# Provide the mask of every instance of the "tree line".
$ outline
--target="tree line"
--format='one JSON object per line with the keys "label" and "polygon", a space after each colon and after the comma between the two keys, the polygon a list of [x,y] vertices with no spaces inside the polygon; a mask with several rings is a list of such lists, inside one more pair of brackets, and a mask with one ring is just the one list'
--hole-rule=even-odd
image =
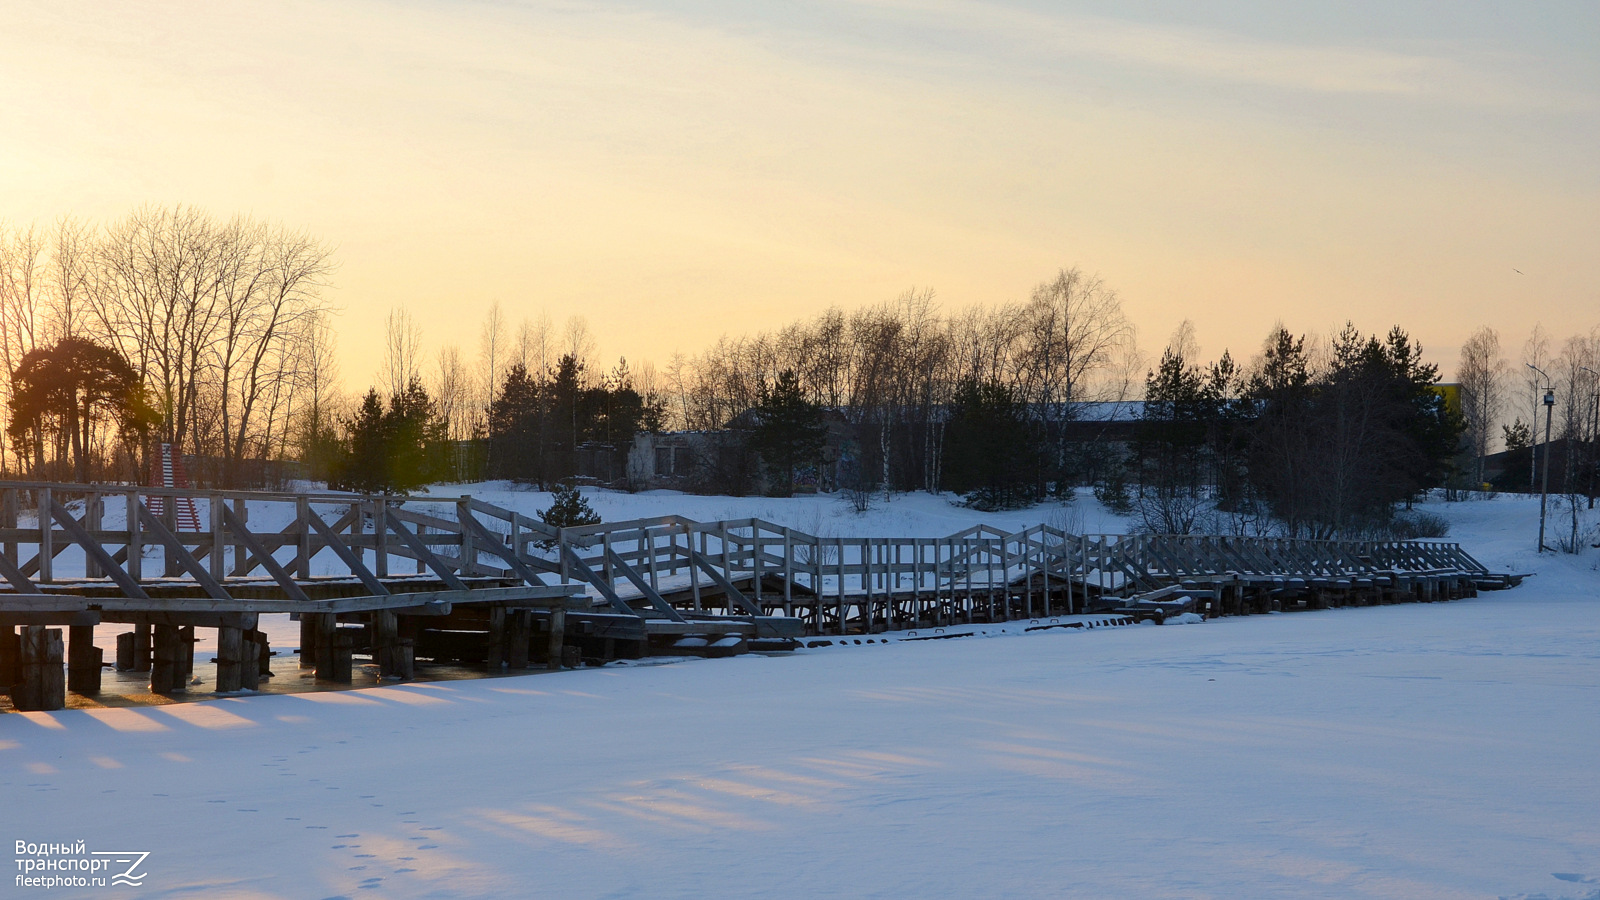
{"label": "tree line", "polygon": [[133,480],[144,470],[148,449],[156,440],[213,463],[212,481],[230,485],[260,480],[259,462],[284,458],[295,450],[299,414],[311,391],[332,389],[316,383],[314,345],[327,341],[327,307],[321,296],[333,269],[329,248],[306,234],[241,216],[222,222],[190,207],[146,207],[105,225],[64,218],[52,227],[0,227],[0,385],[9,415],[6,446],[0,446],[0,469],[53,478]]}
{"label": "tree line", "polygon": [[[1188,324],[1148,370],[1115,290],[1077,268],[1061,269],[1014,302],[945,311],[925,289],[856,310],[835,308],[756,335],[723,337],[696,355],[674,354],[665,367],[600,364],[587,323],[576,315],[559,328],[542,314],[513,325],[497,303],[484,321],[475,358],[454,345],[428,353],[418,324],[398,308],[385,321],[383,367],[369,389],[351,399],[342,390],[326,289],[334,267],[328,247],[306,234],[241,216],[223,222],[191,208],[146,207],[104,226],[65,218],[50,228],[0,227],[0,381],[8,416],[0,470],[50,478],[136,480],[154,443],[169,442],[205,470],[200,479],[215,485],[259,486],[273,465],[291,461],[313,479],[364,490],[405,490],[433,482],[498,477],[550,486],[584,472],[621,484],[628,449],[640,431],[685,430],[735,434],[737,451],[705,485],[715,490],[788,492],[801,481],[850,494],[860,505],[903,490],[952,491],[983,507],[1020,506],[1087,483],[1158,530],[1269,527],[1296,534],[1348,534],[1382,528],[1396,507],[1430,486],[1459,489],[1484,485],[1492,450],[1509,450],[1494,486],[1520,490],[1535,482],[1543,391],[1554,389],[1551,438],[1562,447],[1557,491],[1593,494],[1600,409],[1600,331],[1559,345],[1537,329],[1514,364],[1503,358],[1495,331],[1481,328],[1461,349],[1454,400],[1404,330],[1365,336],[1351,327],[1325,340],[1276,329],[1253,359],[1199,361]],[[1099,440],[1093,423],[1127,418],[1106,411],[1144,399],[1138,432],[1126,440]]]}
{"label": "tree line", "polygon": [[1322,349],[1281,327],[1272,330],[1257,361],[1243,369],[1226,353],[1208,365],[1195,360],[1182,331],[1147,377],[1142,425],[1130,465],[1136,487],[1126,501],[1148,530],[1164,533],[1251,531],[1317,538],[1391,535],[1397,530],[1396,509],[1427,490],[1447,483],[1464,422],[1438,386],[1438,368],[1421,360],[1421,350],[1399,326],[1382,335],[1367,335],[1348,324]]}
{"label": "tree line", "polygon": [[[1462,407],[1466,422],[1466,438],[1473,459],[1470,484],[1511,491],[1538,491],[1544,488],[1545,461],[1549,450],[1549,490],[1558,497],[1558,513],[1566,520],[1556,540],[1559,548],[1574,553],[1582,547],[1584,527],[1580,510],[1592,509],[1600,480],[1600,327],[1558,342],[1537,324],[1513,361],[1503,354],[1499,334],[1492,328],[1480,328],[1462,345],[1458,367]],[[1505,451],[1499,473],[1491,479],[1486,464],[1497,445]]]}
{"label": "tree line", "polygon": [[725,429],[789,373],[806,401],[841,418],[846,432],[846,459],[835,487],[859,493],[961,488],[985,476],[971,470],[971,445],[962,429],[978,421],[950,413],[954,407],[978,413],[979,400],[1008,404],[1045,445],[1012,461],[1025,469],[1024,488],[1005,491],[1008,500],[1038,496],[1078,475],[1081,463],[1059,426],[1078,418],[1087,404],[1129,400],[1140,363],[1132,330],[1115,291],[1100,279],[1072,267],[1038,284],[1025,300],[942,313],[931,291],[909,291],[893,302],[847,312],[837,308],[767,333],[722,339],[695,357],[674,356],[655,389],[675,423],[692,430]]}

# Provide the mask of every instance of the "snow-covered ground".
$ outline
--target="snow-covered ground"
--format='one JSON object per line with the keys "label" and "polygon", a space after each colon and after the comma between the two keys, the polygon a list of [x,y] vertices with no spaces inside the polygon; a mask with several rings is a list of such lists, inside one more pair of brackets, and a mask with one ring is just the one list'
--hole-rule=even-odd
{"label": "snow-covered ground", "polygon": [[[138,896],[335,897],[1445,897],[1600,898],[1600,555],[1536,556],[1537,501],[1508,499],[1429,506],[1455,523],[1452,536],[1494,569],[1538,573],[1520,588],[1465,601],[1213,620],[1199,625],[992,634],[959,640],[824,648],[796,653],[307,694],[245,697],[161,707],[0,716],[0,838],[31,843],[85,841],[88,850],[150,851]],[[790,501],[595,494],[590,502],[609,519],[674,512],[701,519],[754,515],[813,531],[813,515],[835,534],[943,534],[980,519],[1005,527],[1013,520],[955,509],[935,498],[900,498],[862,519],[829,498]],[[13,895],[97,896],[108,891],[13,887]],[[1084,530],[1122,530],[1098,511],[1084,514]],[[472,491],[505,505],[515,492]],[[1038,510],[1014,515],[1020,525],[1051,515]],[[530,513],[549,499],[525,495]]]}

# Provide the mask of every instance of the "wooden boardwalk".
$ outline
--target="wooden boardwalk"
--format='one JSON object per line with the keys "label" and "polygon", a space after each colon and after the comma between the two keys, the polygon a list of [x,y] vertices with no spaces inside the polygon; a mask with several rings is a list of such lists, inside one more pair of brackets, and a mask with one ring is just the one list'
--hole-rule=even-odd
{"label": "wooden boardwalk", "polygon": [[[750,646],[784,648],[804,634],[844,634],[1115,610],[1153,619],[1190,609],[1209,616],[1346,604],[1448,599],[1515,582],[1489,572],[1455,543],[1424,541],[1341,542],[1207,536],[1075,535],[1041,525],[1011,534],[981,525],[941,538],[841,538],[816,536],[755,519],[704,523],[672,516],[561,529],[473,498],[212,491],[163,488],[0,482],[0,615],[0,684],[10,684],[17,709],[60,708],[65,690],[98,692],[104,650],[93,644],[94,625],[126,622],[132,629],[117,637],[116,666],[149,674],[155,692],[185,691],[193,666],[194,628],[218,629],[217,691],[255,688],[269,651],[258,616],[291,612],[301,623],[301,664],[328,681],[350,681],[353,656],[369,656],[385,678],[411,678],[416,660],[481,663],[493,669],[567,665],[658,652],[738,652]],[[200,528],[179,528],[178,509],[194,509]]]}

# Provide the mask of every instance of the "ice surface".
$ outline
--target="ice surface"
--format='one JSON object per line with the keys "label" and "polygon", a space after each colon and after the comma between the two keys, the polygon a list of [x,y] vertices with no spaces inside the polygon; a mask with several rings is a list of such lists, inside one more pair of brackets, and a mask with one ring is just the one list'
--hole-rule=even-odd
{"label": "ice surface", "polygon": [[[1519,588],[1469,600],[1210,620],[1196,627],[1058,629],[979,640],[908,642],[323,693],[244,697],[160,707],[0,715],[0,819],[12,841],[87,841],[91,849],[150,850],[142,896],[275,897],[1439,897],[1592,897],[1600,868],[1600,582],[1594,550],[1576,557],[1533,554],[1538,502],[1510,499],[1428,506],[1456,523],[1452,538],[1497,570],[1538,573]],[[898,499],[866,520],[822,505],[779,501],[666,496],[658,509],[701,518],[752,514],[804,528],[814,511],[836,533],[944,534],[981,517],[930,498]],[[640,513],[660,495],[592,496],[607,518]]]}

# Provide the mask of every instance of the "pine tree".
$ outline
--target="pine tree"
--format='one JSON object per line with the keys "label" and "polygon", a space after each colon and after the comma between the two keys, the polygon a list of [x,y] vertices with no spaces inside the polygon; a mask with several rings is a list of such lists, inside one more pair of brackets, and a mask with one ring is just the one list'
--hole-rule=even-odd
{"label": "pine tree", "polygon": [[354,415],[345,422],[348,439],[348,448],[330,483],[330,487],[364,493],[373,493],[387,490],[387,444],[385,432],[385,412],[377,390],[373,388],[368,391]]}
{"label": "pine tree", "polygon": [[545,476],[543,447],[541,443],[541,420],[544,414],[545,399],[540,385],[531,378],[521,363],[512,366],[495,401],[489,423],[489,433],[494,474],[499,477],[543,482]]}
{"label": "pine tree", "polygon": [[1026,407],[1014,391],[1002,384],[968,379],[958,386],[946,435],[945,486],[967,496],[967,502],[978,509],[1000,509],[1024,506],[1037,500],[1038,480],[1034,477],[1039,467],[1044,447],[1040,432],[1028,418]]}
{"label": "pine tree", "polygon": [[553,494],[553,504],[538,514],[544,523],[553,527],[561,528],[600,524],[603,520],[590,506],[575,484],[569,481],[558,484]]}
{"label": "pine tree", "polygon": [[345,421],[347,447],[330,487],[366,493],[403,493],[440,480],[446,473],[444,424],[436,414],[434,404],[419,380],[413,379],[408,387],[385,407],[376,389],[369,389],[355,415]]}
{"label": "pine tree", "polygon": [[820,407],[807,400],[793,370],[784,370],[770,389],[762,387],[759,404],[755,409],[757,423],[750,434],[750,446],[759,454],[768,471],[769,492],[776,496],[792,496],[797,471],[818,462],[826,442],[827,430]]}

